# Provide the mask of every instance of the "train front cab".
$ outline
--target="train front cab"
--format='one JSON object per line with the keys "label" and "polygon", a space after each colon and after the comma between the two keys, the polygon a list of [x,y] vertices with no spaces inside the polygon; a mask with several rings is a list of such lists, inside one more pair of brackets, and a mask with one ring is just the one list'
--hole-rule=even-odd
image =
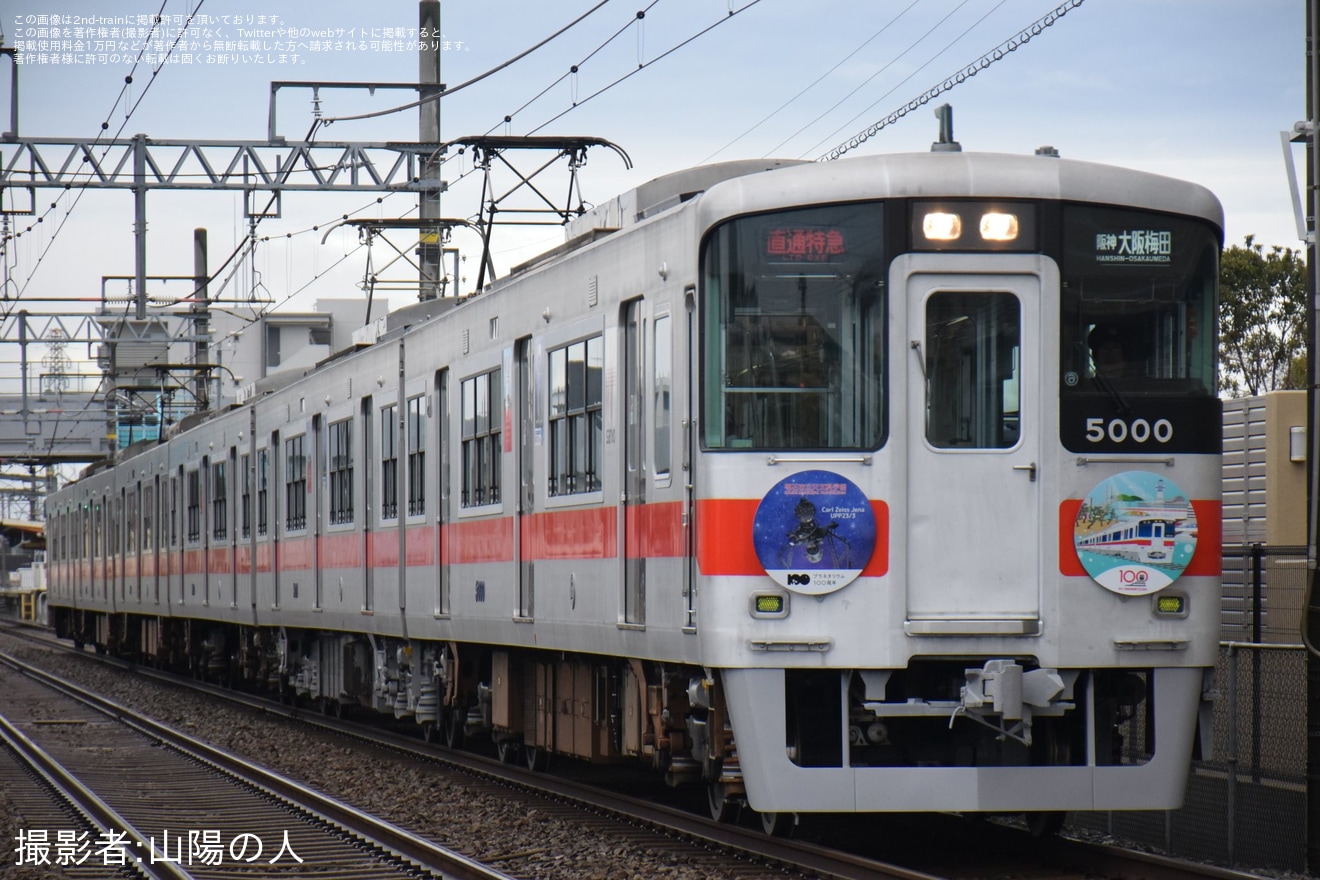
{"label": "train front cab", "polygon": [[[1200,717],[1206,743],[1219,614],[1219,414],[1214,369],[1218,228],[1208,210],[1203,218],[1053,201],[965,199],[840,206],[745,216],[719,227],[705,245],[702,314],[702,448],[697,475],[703,652],[720,683],[715,704],[728,710],[734,742],[708,737],[712,807],[741,792],[756,811],[1050,811],[1179,807]],[[1087,535],[1155,511],[1172,558],[1143,558],[1078,550]],[[1118,327],[1132,363],[1123,374],[1102,364],[1097,331]]]}

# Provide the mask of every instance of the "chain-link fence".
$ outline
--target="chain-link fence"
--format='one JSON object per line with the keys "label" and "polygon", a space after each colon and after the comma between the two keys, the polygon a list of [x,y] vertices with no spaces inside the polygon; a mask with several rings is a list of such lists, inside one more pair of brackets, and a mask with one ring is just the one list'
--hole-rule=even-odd
{"label": "chain-link fence", "polygon": [[1077,826],[1145,843],[1173,854],[1228,866],[1306,871],[1307,836],[1306,819],[1306,652],[1300,642],[1300,624],[1307,597],[1306,548],[1253,546],[1225,549],[1223,579],[1223,623],[1217,673],[1218,698],[1215,704],[1213,757],[1193,764],[1184,807],[1176,811],[1073,814],[1068,818]]}

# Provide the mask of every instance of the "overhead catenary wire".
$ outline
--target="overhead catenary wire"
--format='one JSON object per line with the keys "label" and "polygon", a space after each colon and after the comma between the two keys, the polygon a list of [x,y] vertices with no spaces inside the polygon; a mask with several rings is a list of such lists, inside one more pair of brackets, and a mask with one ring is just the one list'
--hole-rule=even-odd
{"label": "overhead catenary wire", "polygon": [[504,116],[502,120],[491,127],[486,133],[489,134],[502,125],[510,124],[516,115],[526,109],[566,79],[577,74],[580,68],[617,39],[636,23],[644,20],[646,13],[656,6],[660,0],[653,0],[647,6],[636,12],[634,17],[618,29],[599,45],[557,78],[547,85],[539,92],[514,111]]}
{"label": "overhead catenary wire", "polygon": [[[196,7],[189,13],[187,21],[152,71],[151,76],[131,107],[126,109],[124,117],[111,141],[117,140],[138,108],[181,39],[187,32],[188,27],[206,0],[198,0]],[[74,211],[87,191],[87,187],[79,187],[77,195],[29,271],[28,277],[19,288],[15,298],[3,302],[14,303],[0,314],[0,318],[7,317],[22,297]],[[150,31],[129,72],[125,77],[124,84],[91,146],[96,145],[110,125],[109,118],[127,94],[128,88],[133,82],[133,76],[150,42],[150,35],[164,19],[164,10],[169,0],[162,0],[160,8],[153,18]],[[43,222],[46,216],[55,210],[63,193],[51,204],[49,209],[22,233],[15,234],[11,239],[17,239]],[[107,146],[103,158],[111,147]],[[4,303],[0,303],[0,308],[4,308]]]}
{"label": "overhead catenary wire", "polygon": [[[608,0],[603,0],[565,26],[530,48],[486,72],[466,82],[435,97],[451,94],[459,90],[484,79],[498,71],[504,69],[562,34],[605,5]],[[618,79],[579,102],[575,102],[574,106],[578,106],[596,97],[614,86],[627,79],[634,73],[665,57],[713,28],[727,19],[726,17],[707,27],[667,51],[650,62],[639,63],[638,67],[628,74]],[[418,106],[425,101],[417,101],[402,106],[357,117],[327,117],[317,120],[313,125],[313,132],[318,125],[327,125],[334,121],[362,118],[381,115],[385,113],[396,112]],[[225,272],[231,262],[244,252],[247,244],[243,243],[238,245],[221,266],[206,279],[204,283],[209,284]],[[633,19],[629,21],[630,26],[633,22],[643,18],[646,11],[655,6],[658,0],[654,0],[646,8],[635,13]],[[730,9],[727,17],[732,17],[761,1],[753,0],[754,1],[741,9]],[[174,301],[174,305],[195,298],[197,289],[184,296],[178,298]],[[132,112],[139,106],[144,95],[139,95],[138,99],[129,110],[126,116],[131,116]],[[39,264],[53,245],[54,240],[53,236],[38,261]],[[31,273],[19,293],[20,297],[32,279]],[[627,31],[627,24],[616,32],[615,37]],[[541,125],[546,125],[565,114],[561,113]],[[201,0],[192,14],[193,16],[201,8],[201,4],[205,0]],[[68,221],[67,213],[61,224],[61,228]],[[80,187],[78,198],[85,192],[85,188]],[[122,92],[120,98],[116,100],[116,107],[124,97]],[[589,60],[596,52],[587,55],[583,60]],[[306,140],[310,143],[311,137],[310,131]],[[107,128],[109,123],[103,123],[102,128]],[[153,73],[153,83],[155,74],[159,69]],[[119,129],[122,133],[123,126]],[[56,206],[52,205],[52,209]],[[40,218],[37,222],[41,222]]]}
{"label": "overhead catenary wire", "polygon": [[[255,244],[252,240],[252,236],[247,237],[239,244],[216,272],[210,274],[200,283],[195,286],[192,292],[184,297],[177,298],[168,305],[178,305],[190,300],[195,299],[198,293],[204,289],[222,273],[234,259],[246,249]],[[47,455],[52,454],[56,443],[60,440],[59,429],[59,424],[61,420],[57,419],[54,427],[52,428],[50,441],[47,446]],[[314,120],[306,136],[305,141],[310,143],[321,123],[321,120]],[[274,202],[277,197],[273,192],[270,199],[266,204],[266,208],[256,216],[256,222],[259,223]],[[95,391],[83,405],[79,412],[73,417],[76,419],[86,411],[96,399]],[[285,175],[291,173],[293,167],[291,164],[285,172]],[[79,199],[81,194],[87,192],[84,187],[80,192]],[[151,362],[147,362],[144,367],[151,366]],[[200,9],[201,2],[205,0],[200,0],[198,7]],[[305,284],[298,292],[305,288]],[[291,298],[293,294],[285,299]],[[169,356],[167,351],[165,356]],[[98,385],[98,392],[100,388]]]}
{"label": "overhead catenary wire", "polygon": [[[761,0],[753,0],[739,9],[730,8],[726,15],[684,39],[649,61],[642,61],[640,54],[637,67],[581,100],[574,99],[569,107],[526,133],[534,134],[575,109],[625,81],[635,74],[681,49],[720,25],[759,3]],[[514,116],[526,109],[566,79],[577,74],[585,63],[593,58],[632,27],[645,20],[646,14],[658,4],[659,0],[654,0],[646,6],[635,12],[626,24],[620,27],[594,49],[586,54],[577,64],[571,65],[567,72],[559,76],[516,110],[504,116],[487,130],[487,134],[511,122]],[[424,102],[418,101],[392,109],[354,117],[335,117],[330,119],[355,120],[417,106]],[[460,174],[449,186],[452,192],[453,184],[466,178],[481,169],[474,167]],[[442,97],[455,93],[461,87],[456,87],[432,98]],[[486,76],[490,72],[463,84],[464,87]],[[443,158],[443,162],[456,157],[450,156]],[[639,54],[643,46],[639,39]]]}
{"label": "overhead catenary wire", "polygon": [[818,157],[817,161],[832,161],[864,143],[880,131],[931,100],[965,81],[1016,50],[1082,4],[1085,0],[1068,0],[979,58],[893,112],[827,153]]}
{"label": "overhead catenary wire", "polygon": [[649,61],[640,64],[635,68],[584,98],[580,100],[574,100],[570,107],[530,130],[527,134],[534,134],[576,109],[693,42],[712,30],[760,3],[762,0],[751,0],[739,9],[729,9],[728,14],[698,31]]}
{"label": "overhead catenary wire", "polygon": [[[33,264],[23,284],[19,286],[15,296],[0,303],[0,320],[7,319],[18,306],[37,272],[86,192],[87,187],[79,187],[78,192],[69,208]],[[150,42],[150,36],[164,20],[164,10],[169,0],[162,0],[160,8],[152,19],[151,28],[117,97],[93,142],[93,146],[101,140],[102,133],[110,128],[109,118],[128,94],[128,86],[133,83],[133,76]],[[157,64],[145,86],[132,106],[126,109],[124,117],[111,141],[117,140],[155,81],[157,76],[187,30],[185,25]],[[61,417],[57,418],[51,433],[51,439],[46,451],[47,456],[51,455],[58,439]],[[30,231],[56,209],[64,192],[51,203],[49,209],[25,231]],[[80,410],[71,417],[76,421],[86,412],[95,398],[94,394],[89,397]],[[187,19],[190,24],[206,0],[199,0]],[[7,250],[9,242],[20,237],[25,233],[19,233],[10,237],[5,243]]]}
{"label": "overhead catenary wire", "polygon": [[473,78],[437,94],[431,95],[403,105],[358,115],[333,117],[325,117],[324,122],[327,125],[337,121],[355,121],[379,117],[419,107],[461,91],[507,68],[546,45],[581,22],[611,1],[601,0],[597,4],[571,22],[522,52]]}
{"label": "overhead catenary wire", "polygon": [[[827,109],[797,131],[774,147],[770,152],[775,152],[795,137],[817,123],[881,74],[888,70],[910,52],[914,50],[937,30],[952,16],[966,5],[967,0],[963,1],[926,31],[922,36]],[[1007,0],[1000,0],[997,4],[988,10],[971,25],[966,28],[938,52],[919,67],[913,69],[911,73],[877,100],[881,100],[944,54],[948,49],[961,40],[995,11],[1004,5]],[[845,125],[850,124],[859,116],[874,106],[875,101],[865,109],[850,119]],[[840,130],[842,126],[822,139],[827,140]],[[804,152],[810,152],[815,146]]]}
{"label": "overhead catenary wire", "polygon": [[851,52],[844,56],[836,63],[796,94],[742,133],[703,159],[701,164],[707,163],[780,113],[823,81],[899,21],[905,15],[923,0],[912,0],[912,2]]}
{"label": "overhead catenary wire", "polygon": [[[601,1],[571,22],[523,52],[516,55],[497,66],[472,79],[441,94],[401,106],[356,117],[326,117],[315,120],[304,142],[310,143],[317,128],[323,125],[328,125],[335,121],[344,121],[352,119],[367,118],[398,112],[420,106],[428,100],[441,97],[445,94],[451,94],[476,83],[513,64],[522,58],[545,45],[585,19],[610,1],[602,0]],[[249,248],[247,240],[237,246],[220,267],[206,279],[191,293],[176,299],[173,304],[178,304],[194,298],[199,291],[206,285],[212,282],[223,273],[232,261]],[[116,140],[130,117],[145,95],[146,88],[126,114],[125,119],[115,136]],[[54,243],[55,235],[53,235],[37,261],[38,267]],[[14,301],[19,299],[34,276],[36,267],[34,266],[33,271],[20,289]],[[206,0],[199,0],[197,6],[189,16],[190,22]],[[69,212],[65,216],[56,232],[57,235],[67,221],[72,211],[72,205]],[[155,16],[154,21],[159,24],[164,8],[164,3],[168,0],[163,0],[161,11]],[[75,207],[82,194],[86,192],[86,188],[79,188],[79,194],[75,200]],[[122,91],[113,106],[117,107],[124,96],[124,91]],[[149,88],[160,68],[159,64],[157,68],[152,74],[153,78],[148,84]],[[102,125],[102,130],[108,129],[109,124],[105,121]],[[38,225],[44,220],[43,216],[36,221]],[[131,75],[126,78],[126,82],[131,82]],[[55,209],[55,204],[51,204],[51,210]],[[179,41],[176,37],[175,45]],[[175,46],[170,46],[172,51]],[[160,65],[164,64],[163,58]],[[29,231],[35,227],[29,227]]]}
{"label": "overhead catenary wire", "polygon": [[[195,298],[200,291],[214,282],[237,260],[242,261],[251,258],[257,242],[256,236],[245,236],[220,266],[189,293],[165,303],[164,306],[184,304]],[[265,305],[260,314],[280,307],[341,264],[363,247],[359,244],[277,303]],[[47,450],[47,454],[51,453],[59,439],[60,422],[77,422],[88,410],[95,398],[93,394],[83,405],[79,411],[71,416],[57,418]],[[345,219],[381,203],[392,194],[377,198],[353,211],[340,215]],[[225,339],[238,335],[260,318],[258,317],[245,317],[246,324],[226,335]],[[237,274],[239,267],[236,263],[224,280],[223,286],[227,287]],[[317,224],[288,236],[315,231],[323,224]],[[318,123],[314,123],[307,136],[309,142],[313,138]],[[66,436],[77,426],[71,425],[65,432]],[[262,237],[262,241],[268,241],[270,237]],[[264,218],[258,214],[257,222]]]}
{"label": "overhead catenary wire", "polygon": [[[87,189],[86,187],[75,187],[78,191],[73,202],[36,260],[26,279],[13,297],[6,296],[0,299],[0,320],[7,318],[23,297],[37,270],[48,254]],[[198,0],[194,9],[189,13],[188,18],[173,42],[151,73],[151,78],[131,106],[126,109],[124,118],[110,140],[117,141],[127,125],[128,121],[141,104],[170,55],[177,47],[189,24],[202,8],[206,0]],[[248,248],[246,237],[226,259],[222,265],[189,294],[175,299],[170,305],[177,305],[195,298],[199,291],[214,281],[224,272],[231,262]],[[109,118],[127,95],[128,87],[133,81],[133,73],[137,68],[150,38],[149,35],[130,72],[125,78],[125,83],[111,108],[106,120],[101,123],[101,131],[93,141],[92,146],[96,145],[110,125]],[[27,232],[34,231],[58,205],[58,198],[48,210],[24,231],[8,236],[5,243],[20,238]],[[169,0],[162,0],[162,5],[152,20],[152,32],[163,21],[165,8]],[[310,144],[318,127],[327,124],[329,120],[317,119],[313,123],[304,141]],[[267,210],[277,197],[273,196],[267,204]],[[263,219],[264,211],[258,217],[257,222]],[[285,173],[291,173],[292,166]],[[110,147],[106,146],[107,154]],[[609,0],[603,0],[602,5]]]}
{"label": "overhead catenary wire", "polygon": [[[56,418],[51,431],[51,438],[47,446],[46,455],[51,455],[57,442],[61,439],[60,431],[61,423],[70,423],[64,434],[65,440],[70,436],[96,399],[96,392],[93,392],[78,410],[71,415],[61,413]],[[364,247],[360,243],[296,290],[292,291],[279,302],[272,305],[272,310],[283,305]],[[217,345],[230,338],[239,334],[259,318],[241,318],[247,322],[221,339],[216,340]],[[147,362],[143,367],[150,367],[152,362]]]}

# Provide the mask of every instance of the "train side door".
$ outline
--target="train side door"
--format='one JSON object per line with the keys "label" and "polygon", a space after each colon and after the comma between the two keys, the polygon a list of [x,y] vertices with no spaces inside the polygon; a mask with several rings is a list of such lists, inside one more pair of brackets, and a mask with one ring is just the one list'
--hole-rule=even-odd
{"label": "train side door", "polygon": [[142,598],[143,560],[141,527],[142,523],[142,484],[135,481],[128,490],[125,527],[126,533],[126,544],[125,553],[126,559],[131,557],[131,574],[128,573],[130,598],[136,603],[140,603]]}
{"label": "train side door", "polygon": [[[505,453],[511,452],[511,445],[516,444],[517,452],[516,472],[519,479],[515,521],[514,554],[516,559],[518,590],[516,617],[530,620],[535,616],[534,599],[535,570],[534,561],[524,548],[523,531],[535,511],[534,462],[534,441],[535,395],[531,356],[532,344],[530,336],[516,341],[514,350],[505,350],[502,366],[503,404],[498,410],[507,418],[502,432]],[[492,400],[492,418],[496,408]]]}
{"label": "train side door", "polygon": [[694,496],[695,492],[696,424],[693,413],[696,390],[695,381],[696,370],[694,364],[697,351],[695,288],[689,286],[685,291],[683,352],[688,356],[686,364],[682,355],[677,359],[684,384],[681,398],[682,457],[681,461],[683,486],[682,516],[684,564],[683,569],[683,593],[685,605],[684,632],[694,632],[696,627],[696,585],[698,581],[696,568]]}
{"label": "train side door", "polygon": [[450,586],[445,529],[451,518],[449,507],[450,501],[449,472],[450,463],[449,442],[450,417],[449,406],[449,372],[447,368],[438,371],[435,380],[436,413],[435,426],[437,461],[435,468],[436,477],[435,538],[435,565],[437,574],[434,613],[440,615],[450,613]]}
{"label": "train side door", "polygon": [[[196,539],[199,543],[201,592],[203,606],[210,605],[211,565],[210,551],[212,542],[212,525],[214,514],[211,501],[214,497],[213,477],[210,456],[203,456],[197,475],[198,492],[194,499],[189,499],[196,504]],[[190,597],[195,594],[195,579],[190,588]]]}
{"label": "train side door", "polygon": [[271,434],[269,445],[269,477],[271,508],[269,524],[271,542],[271,578],[270,605],[272,609],[280,607],[280,603],[283,568],[283,538],[287,525],[287,509],[288,501],[283,482],[287,468],[280,432],[276,431]]}
{"label": "train side door", "polygon": [[646,388],[642,339],[643,335],[642,300],[632,300],[624,305],[623,402],[624,427],[623,432],[625,471],[624,475],[622,556],[624,567],[624,585],[623,620],[629,624],[644,624],[646,607],[646,560],[641,543],[639,513],[646,501],[647,480],[643,444],[645,433]]}
{"label": "train side door", "polygon": [[152,570],[151,591],[153,604],[160,605],[161,557],[161,549],[164,542],[166,531],[163,514],[164,506],[162,494],[165,485],[160,475],[155,475],[153,479],[151,497],[148,503],[148,508],[153,524],[153,531],[149,549],[152,557]]}
{"label": "train side door", "polygon": [[361,544],[362,560],[362,593],[360,610],[365,611],[374,607],[374,540],[375,520],[378,510],[376,470],[379,466],[376,456],[376,447],[373,442],[374,432],[379,427],[379,419],[371,395],[361,398],[361,410],[362,488]]}
{"label": "train side door", "polygon": [[1035,633],[1039,625],[1039,568],[1042,512],[1037,472],[1041,448],[1041,410],[1040,279],[1035,275],[915,274],[906,277],[909,341],[907,444],[910,458],[906,496],[907,595],[908,631],[913,634]]}
{"label": "train side door", "polygon": [[182,598],[183,546],[180,539],[181,527],[179,506],[181,486],[183,482],[183,469],[180,465],[171,476],[169,482],[169,547],[168,551],[169,565],[169,575],[166,585],[166,606],[173,604],[175,592],[173,587],[178,583],[180,602]]}
{"label": "train side door", "polygon": [[126,594],[124,523],[123,511],[124,507],[123,500],[126,493],[126,489],[120,488],[107,501],[108,554],[110,577],[109,584],[110,598],[118,601],[112,601],[112,608],[117,610],[125,604]]}
{"label": "train side door", "polygon": [[328,481],[327,459],[325,446],[326,440],[322,415],[318,414],[313,417],[310,438],[309,460],[307,465],[309,482],[307,488],[312,512],[310,518],[310,540],[312,591],[312,607],[319,609],[323,607],[322,597],[323,583],[320,561],[320,542],[324,531],[323,512],[326,496],[326,485]]}
{"label": "train side door", "polygon": [[227,553],[229,598],[231,607],[237,608],[240,579],[238,568],[238,545],[240,537],[242,505],[246,504],[246,499],[243,493],[243,474],[238,467],[240,462],[237,447],[230,447],[226,479],[228,483],[230,500],[226,506],[228,543]]}

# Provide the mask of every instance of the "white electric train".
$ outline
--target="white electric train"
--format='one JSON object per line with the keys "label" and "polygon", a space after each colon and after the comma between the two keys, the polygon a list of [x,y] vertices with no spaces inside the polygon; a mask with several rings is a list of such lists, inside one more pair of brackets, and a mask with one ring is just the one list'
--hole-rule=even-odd
{"label": "white electric train", "polygon": [[[660,177],[575,219],[565,244],[475,295],[401,309],[375,343],[264,382],[244,404],[184,421],[162,441],[130,447],[49,498],[47,509],[53,623],[62,635],[113,654],[277,690],[332,711],[356,706],[415,720],[429,738],[492,737],[501,756],[539,766],[552,754],[649,764],[673,782],[706,785],[714,814],[731,818],[746,804],[779,834],[801,813],[883,811],[1025,812],[1042,828],[1068,811],[1178,807],[1195,747],[1207,737],[1219,622],[1220,425],[1215,373],[1220,204],[1205,188],[1163,177],[1061,158],[1049,147],[1027,156],[967,153],[946,149],[821,163],[732,161]],[[1105,504],[1146,504],[1182,508],[1196,524],[1161,565],[1086,550]]]}

